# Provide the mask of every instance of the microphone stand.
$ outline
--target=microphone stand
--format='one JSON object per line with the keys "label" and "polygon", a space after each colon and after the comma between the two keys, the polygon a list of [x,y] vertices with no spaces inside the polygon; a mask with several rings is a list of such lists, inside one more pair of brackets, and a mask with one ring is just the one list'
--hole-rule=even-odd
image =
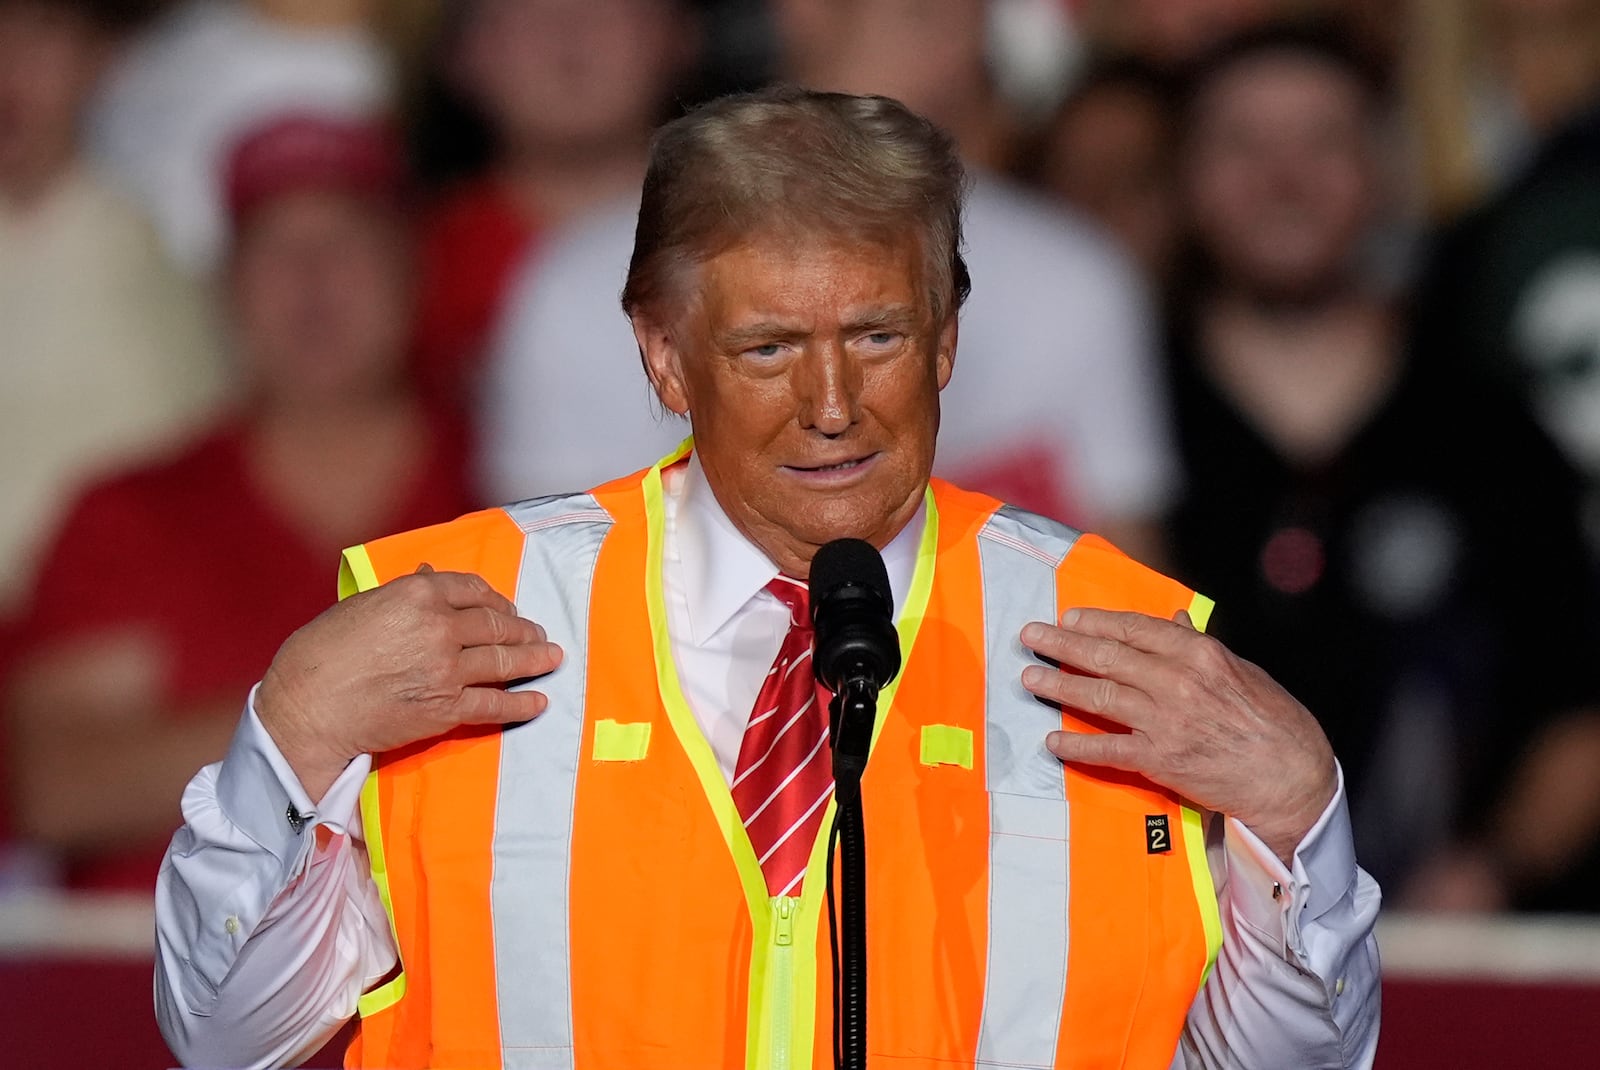
{"label": "microphone stand", "polygon": [[[836,812],[829,843],[828,872],[828,907],[834,957],[834,1062],[837,1070],[866,1070],[866,918],[864,830],[859,783],[867,762],[877,710],[878,689],[868,674],[858,672],[848,675],[830,703],[830,731]],[[839,909],[835,913],[834,846],[839,846]]]}

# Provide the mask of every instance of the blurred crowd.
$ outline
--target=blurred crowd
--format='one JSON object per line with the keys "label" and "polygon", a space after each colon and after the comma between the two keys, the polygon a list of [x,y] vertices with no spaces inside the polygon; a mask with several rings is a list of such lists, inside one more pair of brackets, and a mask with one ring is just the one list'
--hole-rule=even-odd
{"label": "blurred crowd", "polygon": [[1340,755],[1361,857],[1396,906],[1445,910],[1600,911],[1600,0],[0,0],[0,798],[0,888],[149,889],[190,775],[223,755],[245,698],[286,635],[329,603],[341,547],[499,502],[581,488],[650,463],[687,431],[652,401],[619,300],[651,130],[700,99],[773,80],[897,97],[952,132],[972,172],[965,243],[974,285],[943,410],[937,474],[1091,530],[1217,599],[1214,632],[1275,675],[1321,719]]}

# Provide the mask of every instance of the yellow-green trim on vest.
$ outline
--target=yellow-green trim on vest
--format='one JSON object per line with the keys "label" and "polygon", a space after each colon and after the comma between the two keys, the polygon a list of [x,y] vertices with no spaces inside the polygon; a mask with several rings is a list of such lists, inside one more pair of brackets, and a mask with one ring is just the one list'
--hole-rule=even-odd
{"label": "yellow-green trim on vest", "polygon": [[[1215,964],[1223,939],[1217,896],[1206,851],[1204,823],[1197,809],[1181,805],[1180,814],[1183,827],[1185,849],[1200,913],[1207,950],[1207,959],[1199,987],[1203,988]],[[1187,610],[1196,630],[1205,631],[1214,608],[1214,601],[1201,594],[1195,593]]]}
{"label": "yellow-green trim on vest", "polygon": [[[400,948],[384,851],[378,790],[378,774],[374,771],[365,779],[360,795],[360,810],[370,869],[389,923],[397,954]],[[338,599],[342,601],[354,594],[370,590],[380,585],[365,545],[358,545],[342,551],[338,581]],[[403,968],[394,978],[359,997],[357,1005],[358,1016],[367,1017],[393,1006],[406,992],[406,976]]]}
{"label": "yellow-green trim on vest", "polygon": [[648,753],[652,727],[650,722],[619,722],[613,719],[602,719],[596,722],[591,759],[598,762],[632,762],[644,759]]}
{"label": "yellow-green trim on vest", "polygon": [[365,545],[358,545],[342,551],[338,577],[338,600],[342,601],[354,594],[370,590],[380,585]]}
{"label": "yellow-green trim on vest", "polygon": [[920,760],[923,765],[952,765],[971,770],[974,762],[974,736],[970,729],[944,724],[929,724],[922,727],[920,737]]}
{"label": "yellow-green trim on vest", "polygon": [[[400,952],[400,943],[397,931],[381,831],[378,774],[373,771],[365,780],[360,797],[360,806],[371,874],[375,883],[390,926],[397,956]],[[400,972],[391,980],[359,997],[356,1012],[362,1017],[368,1017],[392,1006],[404,996],[406,989],[406,975],[402,966]]]}
{"label": "yellow-green trim on vest", "polygon": [[[750,1070],[782,1070],[813,1065],[818,966],[815,952],[827,881],[806,880],[800,897],[769,897],[760,865],[717,761],[684,696],[672,654],[667,628],[662,570],[665,517],[661,471],[688,455],[693,439],[688,439],[647,473],[643,483],[648,528],[646,574],[646,593],[660,694],[674,733],[693,767],[723,835],[741,881],[752,924],[746,1066]],[[925,615],[933,583],[938,534],[938,515],[931,488],[925,491],[926,514],[912,583],[897,625],[902,650],[910,652]],[[808,873],[825,873],[827,840],[836,807],[831,798],[808,861]],[[878,704],[885,713],[877,719],[872,742],[875,746],[887,716],[891,715],[898,679],[882,690]],[[788,1028],[774,1028],[781,1019]]]}

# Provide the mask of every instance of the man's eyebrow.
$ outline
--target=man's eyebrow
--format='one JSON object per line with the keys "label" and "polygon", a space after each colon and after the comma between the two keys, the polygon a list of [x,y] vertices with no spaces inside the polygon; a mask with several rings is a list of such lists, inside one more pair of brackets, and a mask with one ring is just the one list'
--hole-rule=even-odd
{"label": "man's eyebrow", "polygon": [[893,329],[906,333],[919,322],[918,309],[912,305],[898,304],[867,310],[848,319],[844,327],[851,332],[869,331],[879,329]]}
{"label": "man's eyebrow", "polygon": [[763,321],[719,330],[714,335],[717,346],[724,351],[736,351],[767,342],[788,341],[802,336],[805,332],[797,326],[773,321]]}
{"label": "man's eyebrow", "polygon": [[[737,352],[756,345],[774,342],[787,342],[805,337],[809,332],[796,324],[772,320],[765,320],[714,331],[714,342],[723,352]],[[847,317],[842,327],[847,333],[856,334],[877,330],[890,329],[903,333],[909,333],[919,322],[918,308],[911,304],[897,304],[866,309]]]}

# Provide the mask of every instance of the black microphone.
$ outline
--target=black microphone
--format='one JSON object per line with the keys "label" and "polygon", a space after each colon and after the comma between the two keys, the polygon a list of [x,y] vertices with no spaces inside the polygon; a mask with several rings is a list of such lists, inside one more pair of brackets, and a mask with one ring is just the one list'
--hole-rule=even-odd
{"label": "black microphone", "polygon": [[872,545],[859,539],[837,539],[822,546],[813,558],[810,573],[811,614],[815,631],[814,672],[823,685],[835,693],[830,726],[836,789],[847,795],[853,795],[865,766],[875,720],[877,692],[898,674],[902,657],[893,618],[893,597],[882,557]]}
{"label": "black microphone", "polygon": [[811,565],[809,586],[812,618],[815,631],[815,670],[818,680],[837,693],[850,679],[868,680],[874,692],[889,683],[899,671],[901,659],[898,636],[892,621],[893,599],[886,569],[879,553],[871,544],[855,538],[833,540],[817,550]]}
{"label": "black microphone", "polygon": [[[821,546],[811,564],[809,588],[815,637],[813,660],[816,678],[835,694],[829,708],[836,812],[827,855],[827,899],[835,994],[834,1036],[835,1068],[864,1068],[866,1064],[866,901],[864,828],[860,788],[876,720],[878,692],[900,671],[902,656],[893,619],[893,597],[883,560],[872,544],[856,539],[838,539]],[[836,846],[840,850],[839,885],[841,905],[836,911],[834,868]]]}

